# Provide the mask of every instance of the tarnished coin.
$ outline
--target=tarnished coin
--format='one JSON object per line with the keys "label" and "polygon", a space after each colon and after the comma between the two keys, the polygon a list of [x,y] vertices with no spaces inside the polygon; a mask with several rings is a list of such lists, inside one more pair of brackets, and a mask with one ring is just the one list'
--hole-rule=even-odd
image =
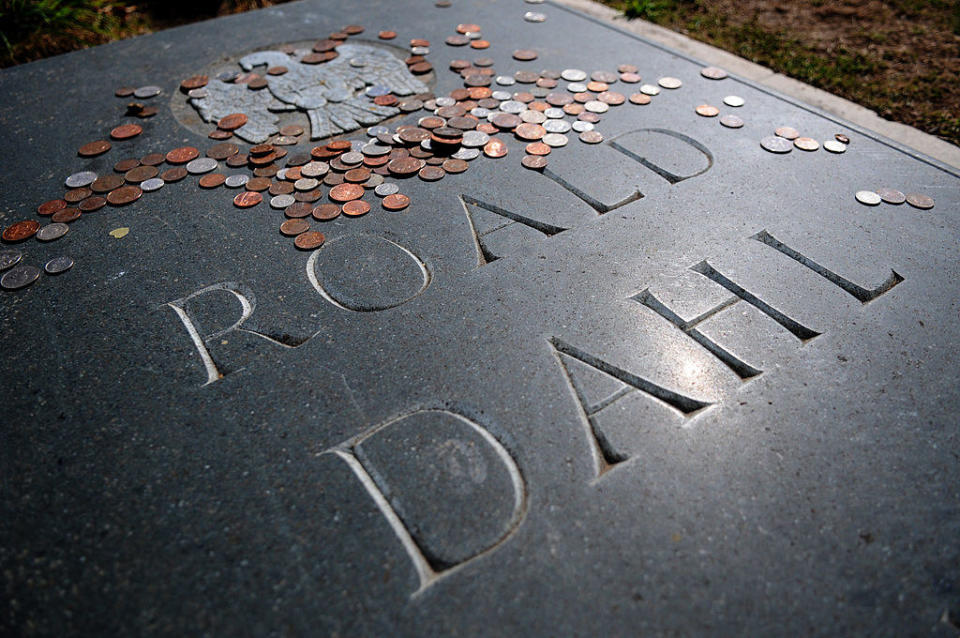
{"label": "tarnished coin", "polygon": [[84,213],[92,212],[103,208],[107,202],[106,198],[99,196],[92,196],[82,201],[78,204],[78,208]]}
{"label": "tarnished coin", "polygon": [[153,153],[146,155],[140,159],[140,163],[144,165],[153,166],[158,166],[165,161],[165,155],[161,153]]}
{"label": "tarnished coin", "polygon": [[66,178],[65,185],[70,188],[78,188],[87,186],[93,182],[97,177],[97,173],[90,171],[82,171],[77,173],[72,174]]}
{"label": "tarnished coin", "polygon": [[206,152],[206,156],[218,160],[225,160],[230,157],[239,153],[240,149],[238,145],[232,143],[224,142],[225,143],[216,144],[210,147]]}
{"label": "tarnished coin", "polygon": [[884,202],[891,204],[898,205],[902,204],[906,201],[906,197],[901,191],[890,188],[879,188],[876,192]]}
{"label": "tarnished coin", "polygon": [[118,126],[111,130],[110,137],[116,140],[125,140],[136,136],[142,133],[142,127],[136,124],[129,123]]}
{"label": "tarnished coin", "polygon": [[30,265],[18,265],[7,271],[0,279],[0,287],[7,290],[14,290],[26,287],[35,282],[38,278],[41,271],[37,267]]}
{"label": "tarnished coin", "polygon": [[263,199],[260,192],[250,191],[245,191],[237,194],[234,198],[234,205],[240,208],[249,208],[258,205]]}
{"label": "tarnished coin", "polygon": [[15,223],[7,227],[2,234],[2,240],[8,242],[19,242],[27,239],[35,235],[40,227],[39,221],[31,220],[24,220]]}
{"label": "tarnished coin", "polygon": [[17,264],[22,258],[22,252],[17,250],[0,250],[0,271],[5,270]]}
{"label": "tarnished coin", "polygon": [[423,180],[429,182],[441,180],[446,174],[442,167],[428,165],[419,170],[418,176]]}
{"label": "tarnished coin", "polygon": [[799,137],[794,140],[794,145],[798,148],[805,151],[814,151],[818,150],[820,145],[815,139],[807,137]]}
{"label": "tarnished coin", "polygon": [[209,80],[209,77],[205,75],[194,75],[181,81],[180,87],[182,91],[187,92],[192,90],[201,88],[207,85]]}
{"label": "tarnished coin", "polygon": [[544,112],[537,111],[531,109],[520,114],[520,118],[523,122],[533,124],[541,124],[547,120],[547,117]]}
{"label": "tarnished coin", "polygon": [[492,138],[483,146],[483,151],[486,156],[492,158],[500,158],[504,156],[508,153],[508,148],[504,142],[496,138]]}
{"label": "tarnished coin", "polygon": [[[122,184],[124,180],[129,183],[139,183],[157,176],[159,172],[156,166],[138,166],[126,172],[123,177],[117,183],[106,188],[107,191],[117,187]],[[95,192],[107,192],[102,189],[99,191],[95,188],[97,181],[91,186]]]}
{"label": "tarnished coin", "polygon": [[158,190],[164,186],[166,182],[161,178],[155,177],[145,180],[140,183],[140,188],[145,192],[153,192]]}
{"label": "tarnished coin", "polygon": [[315,208],[311,202],[306,202],[296,201],[289,204],[285,209],[284,214],[290,218],[304,218],[309,216],[314,212]]}
{"label": "tarnished coin", "polygon": [[401,157],[392,160],[386,165],[389,172],[395,175],[411,175],[418,172],[423,166],[423,161],[413,157]]}
{"label": "tarnished coin", "polygon": [[110,150],[112,146],[108,141],[103,140],[99,140],[84,145],[78,149],[78,155],[85,157],[93,157],[104,153]]}
{"label": "tarnished coin", "polygon": [[525,155],[521,160],[521,164],[526,168],[533,170],[541,170],[547,166],[548,162],[545,156],[537,155]]}
{"label": "tarnished coin", "polygon": [[682,81],[677,78],[669,76],[665,76],[658,79],[658,84],[662,87],[668,89],[679,89],[682,85]]}
{"label": "tarnished coin", "polygon": [[629,101],[633,104],[640,105],[646,105],[650,103],[651,99],[649,95],[642,93],[634,93],[629,97]]}
{"label": "tarnished coin", "polygon": [[158,176],[166,183],[175,183],[185,178],[188,174],[187,169],[181,166],[177,166],[164,171]]}
{"label": "tarnished coin", "polygon": [[837,133],[836,135],[835,133],[835,139],[840,142],[846,145],[850,143],[850,138],[846,135],[841,133]]}
{"label": "tarnished coin", "polygon": [[513,58],[519,61],[530,61],[535,60],[538,56],[537,52],[533,50],[529,49],[520,49],[513,52]]}
{"label": "tarnished coin", "polygon": [[607,90],[609,91],[604,91],[598,94],[597,100],[611,106],[617,106],[622,104],[626,101],[626,97],[622,94],[617,92]]}
{"label": "tarnished coin", "polygon": [[182,147],[176,148],[168,152],[165,157],[166,161],[171,164],[185,164],[193,160],[199,156],[199,150],[194,147],[186,146]]}
{"label": "tarnished coin", "polygon": [[640,88],[640,93],[650,96],[657,96],[660,92],[660,88],[654,85],[648,84],[643,84]]}
{"label": "tarnished coin", "polygon": [[442,165],[443,170],[448,173],[457,174],[465,172],[469,167],[468,162],[460,159],[449,158],[444,161]]}
{"label": "tarnished coin", "polygon": [[347,183],[343,183],[332,188],[329,193],[330,200],[337,202],[346,202],[358,199],[362,197],[364,193],[364,188],[357,184]]}
{"label": "tarnished coin", "polygon": [[832,140],[827,140],[823,142],[824,149],[832,153],[843,153],[847,150],[847,145],[834,139]]}
{"label": "tarnished coin", "polygon": [[723,79],[727,77],[727,72],[720,68],[712,66],[704,67],[700,72],[702,76],[708,79],[717,80]]}
{"label": "tarnished coin", "polygon": [[[123,185],[126,177],[114,174],[109,174],[97,178],[90,186],[91,190],[95,193],[106,193]],[[144,168],[150,169],[154,167],[141,167]]]}
{"label": "tarnished coin", "polygon": [[44,216],[49,216],[66,207],[67,207],[68,202],[63,199],[57,199],[55,200],[50,200],[41,204],[37,208],[37,214]]}
{"label": "tarnished coin", "polygon": [[925,210],[934,208],[935,203],[933,198],[922,194],[914,193],[906,194],[906,202],[916,208]]}
{"label": "tarnished coin", "polygon": [[766,150],[773,153],[783,154],[791,152],[793,148],[793,144],[788,140],[782,137],[774,136],[766,136],[760,140],[761,147]]}
{"label": "tarnished coin", "polygon": [[604,138],[603,138],[602,134],[595,130],[588,130],[590,131],[585,131],[579,134],[580,141],[585,143],[592,144],[596,144],[602,142]]}
{"label": "tarnished coin", "polygon": [[343,216],[356,217],[361,216],[369,212],[371,207],[368,203],[362,200],[353,200],[343,204],[342,209]]}
{"label": "tarnished coin", "polygon": [[36,234],[37,239],[41,241],[52,241],[58,239],[64,235],[69,231],[69,227],[66,223],[54,222],[39,229]]}
{"label": "tarnished coin", "polygon": [[128,158],[117,161],[114,165],[113,170],[118,173],[125,173],[141,165],[141,161],[136,158]]}
{"label": "tarnished coin", "polygon": [[329,171],[329,165],[323,162],[315,161],[311,161],[303,166],[301,169],[301,174],[303,177],[314,178],[324,177]]}
{"label": "tarnished coin", "polygon": [[696,107],[695,110],[697,114],[703,117],[716,117],[719,113],[719,109],[711,105],[704,104]]}
{"label": "tarnished coin", "polygon": [[638,73],[629,71],[627,72],[622,72],[619,77],[620,81],[626,83],[631,84],[635,84],[641,82],[642,78]]}
{"label": "tarnished coin", "polygon": [[308,231],[309,231],[310,227],[309,221],[300,218],[286,219],[280,226],[280,232],[287,236],[296,236]]}
{"label": "tarnished coin", "polygon": [[862,190],[856,192],[855,197],[857,201],[863,204],[871,206],[879,205],[882,201],[880,195],[873,191]]}
{"label": "tarnished coin", "polygon": [[152,85],[144,86],[135,89],[133,96],[139,99],[145,99],[153,97],[157,95],[162,91],[161,87]]}
{"label": "tarnished coin", "polygon": [[517,137],[523,140],[530,141],[535,141],[540,139],[547,133],[546,129],[538,124],[528,123],[521,123],[515,128],[514,132]]}
{"label": "tarnished coin", "polygon": [[82,214],[81,210],[79,208],[70,207],[60,210],[51,217],[51,221],[58,223],[70,223],[80,218]]}
{"label": "tarnished coin", "polygon": [[130,185],[126,185],[118,188],[107,194],[106,198],[108,203],[115,206],[127,205],[136,201],[142,196],[142,189],[138,186]]}
{"label": "tarnished coin", "polygon": [[59,256],[49,260],[45,265],[44,270],[51,275],[55,275],[63,273],[73,267],[75,261],[71,258],[66,256]]}
{"label": "tarnished coin", "polygon": [[294,244],[298,249],[305,250],[313,250],[322,246],[325,240],[325,236],[320,231],[308,231],[298,235],[294,240]]}
{"label": "tarnished coin", "polygon": [[396,184],[392,183],[383,183],[375,188],[374,191],[375,194],[380,197],[385,197],[399,192],[399,188]]}
{"label": "tarnished coin", "polygon": [[393,211],[399,211],[408,207],[410,203],[409,197],[400,193],[394,193],[384,197],[382,205],[386,210]]}
{"label": "tarnished coin", "polygon": [[780,137],[789,140],[794,140],[800,136],[799,132],[795,129],[791,127],[787,126],[783,126],[776,129],[775,134]]}
{"label": "tarnished coin", "polygon": [[728,115],[721,116],[719,120],[720,124],[728,128],[740,128],[744,126],[744,121],[740,117],[730,114],[726,114]]}
{"label": "tarnished coin", "polygon": [[195,159],[187,163],[186,166],[187,171],[191,174],[200,174],[209,172],[217,168],[218,164],[217,161],[211,158],[204,157]]}
{"label": "tarnished coin", "polygon": [[243,126],[247,123],[248,119],[246,115],[242,113],[233,113],[225,116],[219,119],[217,123],[218,128],[229,131],[235,130]]}
{"label": "tarnished coin", "polygon": [[283,194],[272,197],[269,203],[271,207],[278,209],[284,209],[294,204],[296,201],[292,194]]}
{"label": "tarnished coin", "polygon": [[745,103],[745,101],[742,97],[734,95],[729,95],[723,98],[723,103],[728,106],[736,108],[742,107]]}

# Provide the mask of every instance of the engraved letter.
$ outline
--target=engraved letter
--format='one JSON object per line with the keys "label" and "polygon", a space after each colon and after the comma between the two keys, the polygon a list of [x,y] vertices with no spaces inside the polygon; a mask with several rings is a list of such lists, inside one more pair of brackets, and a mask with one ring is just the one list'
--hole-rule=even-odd
{"label": "engraved letter", "polygon": [[[478,268],[500,258],[489,250],[483,238],[516,223],[524,225],[549,237],[562,232],[567,229],[548,224],[481,201],[470,196],[462,195],[460,200],[468,220],[477,252],[478,262]],[[478,208],[503,218],[504,222],[492,228],[482,230],[471,212],[471,207]]]}

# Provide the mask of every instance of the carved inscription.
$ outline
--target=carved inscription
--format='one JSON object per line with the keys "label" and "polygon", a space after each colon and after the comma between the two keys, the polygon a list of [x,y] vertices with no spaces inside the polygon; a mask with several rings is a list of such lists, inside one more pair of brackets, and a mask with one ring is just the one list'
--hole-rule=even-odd
{"label": "carved inscription", "polygon": [[[507,231],[515,224],[519,224],[543,234],[548,237],[561,233],[567,229],[542,222],[531,218],[482,201],[471,196],[461,195],[460,200],[469,223],[477,253],[478,266],[483,266],[499,258],[489,247],[486,238],[496,233]],[[489,218],[481,221],[478,215],[483,215]]]}

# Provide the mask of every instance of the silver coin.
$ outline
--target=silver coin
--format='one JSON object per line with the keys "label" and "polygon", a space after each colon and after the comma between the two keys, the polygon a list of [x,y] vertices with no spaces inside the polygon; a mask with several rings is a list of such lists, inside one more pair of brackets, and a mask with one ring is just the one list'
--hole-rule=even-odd
{"label": "silver coin", "polygon": [[509,86],[513,85],[517,82],[514,77],[505,75],[500,75],[495,78],[496,83],[501,86]]}
{"label": "silver coin", "polygon": [[422,150],[429,152],[433,152],[432,144],[430,139],[425,139],[420,142],[419,145]]}
{"label": "silver coin", "polygon": [[646,95],[652,96],[659,95],[660,91],[659,87],[649,84],[643,84],[640,88],[640,92]]}
{"label": "silver coin", "polygon": [[360,153],[367,142],[360,140],[351,140],[351,151],[354,152]]}
{"label": "silver coin", "polygon": [[834,139],[835,140],[827,140],[822,143],[823,148],[828,151],[832,153],[844,153],[847,149],[847,145]]}
{"label": "silver coin", "polygon": [[274,145],[278,145],[282,146],[287,145],[295,145],[299,143],[298,138],[293,136],[277,136],[270,142]]}
{"label": "silver coin", "polygon": [[97,179],[98,175],[92,171],[81,171],[68,176],[65,181],[65,185],[70,188],[78,188],[86,186],[90,184]]}
{"label": "silver coin", "polygon": [[[375,85],[371,85],[365,90],[365,94],[370,97],[378,97],[386,95],[392,92],[391,91],[390,87],[380,84]],[[353,65],[353,61],[351,61],[351,65]]]}
{"label": "silver coin", "polygon": [[470,114],[478,118],[484,118],[488,116],[491,111],[486,108],[477,106],[470,111]]}
{"label": "silver coin", "polygon": [[192,160],[185,165],[187,170],[190,174],[200,174],[209,172],[217,168],[218,162],[212,158],[203,157]]}
{"label": "silver coin", "polygon": [[435,99],[431,99],[423,102],[423,109],[428,111],[432,111],[437,108],[437,104]]}
{"label": "silver coin", "polygon": [[727,72],[717,67],[710,66],[705,68],[701,69],[701,75],[706,78],[714,80],[718,80],[723,79],[727,77]]}
{"label": "silver coin", "polygon": [[557,133],[548,133],[540,140],[545,144],[553,148],[563,147],[568,143],[568,139],[565,135]]}
{"label": "silver coin", "polygon": [[682,81],[676,77],[664,76],[666,77],[661,77],[658,81],[659,86],[668,89],[679,89],[682,85]]}
{"label": "silver coin", "polygon": [[144,99],[153,97],[157,95],[162,91],[161,87],[152,85],[140,87],[134,91],[134,96],[139,99]]}
{"label": "silver coin", "polygon": [[476,148],[484,146],[489,140],[489,135],[480,131],[473,130],[469,131],[464,131],[462,138],[462,146],[468,148]]}
{"label": "silver coin", "polygon": [[539,4],[543,3],[544,0],[525,0],[526,3],[533,4]]}
{"label": "silver coin", "polygon": [[360,68],[365,67],[367,63],[363,59],[359,58],[351,58],[348,62],[350,66],[356,68]]}
{"label": "silver coin", "polygon": [[377,174],[371,174],[367,181],[363,182],[364,188],[369,189],[373,189],[379,186],[385,182],[384,176]]}
{"label": "silver coin", "polygon": [[529,91],[534,97],[539,98],[543,98],[547,96],[551,92],[549,89],[542,87],[534,86],[529,89]]}
{"label": "silver coin", "polygon": [[452,106],[456,104],[456,100],[451,97],[447,96],[436,97],[435,101],[437,106],[440,107]]}
{"label": "silver coin", "polygon": [[281,194],[271,198],[269,203],[272,208],[279,209],[284,209],[294,204],[296,200],[293,195],[287,194]]}
{"label": "silver coin", "polygon": [[238,188],[244,186],[249,180],[249,176],[242,174],[234,174],[226,177],[225,181],[225,185],[230,188]]}
{"label": "silver coin", "polygon": [[22,252],[17,250],[2,250],[0,253],[0,271],[5,270],[17,264],[22,258]]}
{"label": "silver coin", "polygon": [[560,108],[552,107],[546,109],[543,113],[547,118],[552,119],[560,119],[564,118],[567,114]]}
{"label": "silver coin", "polygon": [[567,85],[567,90],[572,93],[582,93],[587,91],[587,85],[579,82],[574,82]]}
{"label": "silver coin", "polygon": [[371,143],[364,146],[361,152],[363,156],[372,157],[377,157],[389,154],[391,152],[391,148],[380,144]]}
{"label": "silver coin", "polygon": [[329,171],[329,165],[323,162],[311,161],[301,167],[301,174],[303,177],[316,178],[326,175]]}
{"label": "silver coin", "polygon": [[196,99],[202,99],[208,97],[209,93],[206,88],[197,88],[191,90],[187,92],[188,97]]}
{"label": "silver coin", "polygon": [[277,171],[276,176],[275,174],[276,179],[281,181],[286,180],[286,176],[288,169],[286,168],[282,168]]}
{"label": "silver coin", "polygon": [[580,120],[577,120],[572,123],[572,129],[578,133],[588,131],[594,130],[595,126],[593,123]]}
{"label": "silver coin", "polygon": [[351,151],[344,154],[340,156],[340,160],[343,164],[347,165],[352,166],[360,164],[363,160],[363,154],[355,151]]}
{"label": "silver coin", "polygon": [[303,177],[294,182],[294,187],[297,191],[306,192],[313,190],[319,186],[319,181],[316,179],[307,177]]}
{"label": "silver coin", "polygon": [[44,268],[47,273],[51,275],[56,275],[64,272],[73,267],[75,261],[71,258],[66,256],[60,256],[53,258],[46,263]]}
{"label": "silver coin", "polygon": [[791,141],[777,136],[766,136],[760,140],[761,146],[766,150],[773,153],[783,154],[791,152],[793,148],[793,145]]}
{"label": "silver coin", "polygon": [[[568,82],[577,83],[582,82],[587,79],[587,74],[585,71],[578,69],[564,69],[561,73],[561,78]],[[584,84],[584,89],[586,88]]]}
{"label": "silver coin", "polygon": [[145,192],[150,192],[157,191],[165,185],[165,181],[161,178],[155,177],[146,180],[140,183],[140,188]]}
{"label": "silver coin", "polygon": [[531,109],[523,112],[520,116],[521,120],[526,123],[541,124],[545,122],[547,118],[546,114],[544,112],[536,111]]}
{"label": "silver coin", "polygon": [[479,157],[480,153],[479,149],[475,148],[461,148],[455,153],[450,156],[455,159],[470,161]]}
{"label": "silver coin", "polygon": [[898,190],[890,188],[881,188],[876,191],[883,201],[889,204],[898,205],[903,204],[906,200],[906,195]]}
{"label": "silver coin", "polygon": [[492,91],[491,98],[496,99],[494,100],[504,101],[512,99],[512,93],[505,91],[500,90],[496,91]]}
{"label": "silver coin", "polygon": [[51,241],[59,238],[66,234],[69,230],[69,226],[64,223],[51,223],[39,229],[36,234],[36,238],[41,241]]}
{"label": "silver coin", "polygon": [[522,18],[526,21],[534,23],[543,23],[546,19],[546,15],[542,13],[536,12],[525,12]]}
{"label": "silver coin", "polygon": [[863,190],[856,192],[855,197],[859,203],[871,206],[879,205],[882,201],[880,195],[873,191]]}
{"label": "silver coin", "polygon": [[16,290],[27,286],[35,282],[41,273],[40,269],[31,265],[18,265],[5,273],[0,280],[0,287],[7,290]]}
{"label": "silver coin", "polygon": [[507,100],[509,101],[502,102],[499,107],[501,111],[514,114],[519,114],[529,109],[527,105],[521,102],[514,100]]}
{"label": "silver coin", "polygon": [[745,101],[742,97],[734,95],[730,95],[723,98],[723,103],[731,107],[740,107],[744,105]]}
{"label": "silver coin", "polygon": [[571,124],[565,120],[554,119],[545,121],[542,125],[545,130],[549,133],[565,133],[571,130]]}
{"label": "silver coin", "polygon": [[399,192],[399,187],[394,183],[386,182],[374,188],[374,192],[377,196],[381,197],[385,197],[389,195],[394,194]]}
{"label": "silver coin", "polygon": [[585,103],[584,107],[586,111],[599,114],[607,112],[609,109],[609,105],[603,102],[596,100],[590,100]]}
{"label": "silver coin", "polygon": [[416,55],[427,55],[430,51],[429,47],[417,46],[419,47],[410,47],[411,54]]}
{"label": "silver coin", "polygon": [[384,133],[390,133],[389,128],[383,125],[378,125],[367,128],[367,133],[369,136],[374,137]]}
{"label": "silver coin", "polygon": [[478,31],[469,31],[464,34],[468,39],[473,40],[479,39],[482,37],[482,33]]}
{"label": "silver coin", "polygon": [[735,115],[728,114],[720,117],[719,120],[720,124],[728,128],[740,128],[744,126],[744,121],[739,117]]}

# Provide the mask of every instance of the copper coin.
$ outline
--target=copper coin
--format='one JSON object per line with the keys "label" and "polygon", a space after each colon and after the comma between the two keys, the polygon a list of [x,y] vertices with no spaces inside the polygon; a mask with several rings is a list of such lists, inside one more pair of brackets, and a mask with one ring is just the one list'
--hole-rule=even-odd
{"label": "copper coin", "polygon": [[258,192],[246,191],[237,194],[234,198],[234,205],[240,208],[249,208],[258,205],[262,200],[262,195]]}
{"label": "copper coin", "polygon": [[302,218],[310,216],[314,208],[312,204],[308,202],[296,202],[289,205],[283,210],[285,215],[290,218]]}
{"label": "copper coin", "polygon": [[906,202],[913,207],[924,210],[932,209],[935,204],[934,199],[926,195],[915,193],[906,194]]}
{"label": "copper coin", "polygon": [[[374,104],[381,106],[394,106],[400,101],[395,95],[382,95],[374,98]],[[417,69],[411,68],[410,70],[414,73],[425,73],[432,69],[432,68],[424,70],[424,68],[419,65],[413,65],[421,68]]]}
{"label": "copper coin", "polygon": [[806,137],[799,137],[794,140],[794,145],[798,148],[805,151],[814,151],[818,150],[820,145],[819,142],[812,138]]}
{"label": "copper coin", "polygon": [[248,155],[244,153],[239,153],[228,158],[227,157],[226,163],[228,167],[234,168],[238,168],[245,167],[248,162]]}
{"label": "copper coin", "polygon": [[457,33],[463,34],[472,33],[478,33],[482,31],[480,25],[472,23],[462,23],[457,25],[456,29]]}
{"label": "copper coin", "polygon": [[259,90],[265,88],[268,84],[267,79],[260,76],[256,77],[247,82],[247,87],[252,90]]}
{"label": "copper coin", "polygon": [[457,159],[451,159],[443,160],[442,169],[448,173],[458,174],[466,171],[469,167],[468,161]]}
{"label": "copper coin", "polygon": [[850,138],[844,134],[838,133],[839,134],[835,134],[835,139],[840,142],[844,144],[849,144],[850,142]]}
{"label": "copper coin", "polygon": [[185,167],[179,166],[168,169],[159,175],[167,183],[173,183],[181,180],[187,176],[188,172]]}
{"label": "copper coin", "polygon": [[464,35],[458,34],[449,36],[445,39],[445,43],[450,46],[464,46],[470,43],[470,39]]}
{"label": "copper coin", "polygon": [[241,127],[247,123],[248,119],[246,115],[242,113],[233,113],[235,114],[230,114],[219,119],[217,123],[218,128],[225,130],[232,131]]}
{"label": "copper coin", "polygon": [[519,116],[511,113],[498,113],[490,119],[491,123],[501,129],[507,130],[511,130],[521,125],[522,121]]}
{"label": "copper coin", "polygon": [[398,175],[411,175],[419,171],[423,164],[421,160],[411,157],[406,157],[393,160],[388,163],[387,167],[390,173]]}
{"label": "copper coin", "polygon": [[302,233],[309,231],[310,226],[308,221],[301,219],[287,219],[280,225],[280,232],[287,236],[296,236]]}
{"label": "copper coin", "polygon": [[113,170],[119,173],[125,173],[130,170],[137,167],[137,166],[141,165],[141,160],[134,158],[128,158],[119,161],[114,165]]}
{"label": "copper coin", "polygon": [[480,50],[489,48],[490,42],[486,40],[481,39],[477,40],[474,40],[469,43],[471,48]]}
{"label": "copper coin", "polygon": [[256,177],[249,179],[245,186],[247,191],[256,192],[260,192],[268,190],[272,184],[271,179],[264,177]]}
{"label": "copper coin", "polygon": [[890,204],[899,205],[906,201],[906,196],[901,192],[895,189],[889,188],[880,188],[875,191],[881,198],[885,202]]}
{"label": "copper coin", "polygon": [[316,219],[322,221],[329,221],[339,216],[341,211],[340,206],[330,203],[323,203],[312,209],[312,216]]}
{"label": "copper coin", "polygon": [[191,90],[201,88],[207,85],[209,78],[205,75],[196,75],[185,79],[180,83],[180,88],[183,92],[187,92]]}
{"label": "copper coin", "polygon": [[86,199],[79,203],[78,207],[84,213],[96,211],[105,206],[107,202],[106,198],[99,196],[94,196]]}
{"label": "copper coin", "polygon": [[793,140],[800,136],[799,132],[795,129],[791,127],[785,126],[776,129],[775,134],[779,137],[789,140]]}
{"label": "copper coin", "polygon": [[63,209],[54,214],[51,218],[52,221],[56,223],[69,223],[76,220],[81,216],[81,212],[79,208],[71,208],[73,207]]}
{"label": "copper coin", "polygon": [[292,194],[295,189],[292,183],[286,182],[273,182],[269,188],[269,193],[274,196],[288,194]]}
{"label": "copper coin", "polygon": [[304,128],[299,125],[288,125],[279,129],[279,133],[283,136],[291,136],[295,137],[304,134]]}
{"label": "copper coin", "polygon": [[[91,190],[96,193],[106,193],[120,187],[124,184],[125,178],[122,176],[115,174],[109,174],[97,178],[90,186]],[[144,167],[148,169],[153,167]]]}
{"label": "copper coin", "polygon": [[323,183],[328,186],[336,186],[344,183],[344,179],[342,173],[337,173],[331,172],[324,176]]}
{"label": "copper coin", "polygon": [[645,105],[650,103],[652,99],[648,95],[641,93],[636,93],[629,96],[629,101],[634,104],[641,105]]}
{"label": "copper coin", "polygon": [[315,202],[321,198],[323,193],[320,189],[317,189],[309,191],[303,192],[299,191],[294,193],[294,198],[299,202]]}
{"label": "copper coin", "polygon": [[172,164],[186,164],[199,156],[199,152],[198,148],[186,146],[177,148],[170,151],[166,154],[166,161]]}
{"label": "copper coin", "polygon": [[111,146],[110,142],[103,140],[99,140],[84,145],[78,149],[78,155],[85,157],[93,157],[104,153],[110,150]]}
{"label": "copper coin", "polygon": [[253,157],[262,157],[271,154],[274,150],[273,145],[269,144],[259,144],[252,146],[249,150],[249,155]]}
{"label": "copper coin", "polygon": [[329,193],[330,199],[336,202],[346,202],[358,199],[362,197],[364,193],[363,187],[357,184],[343,183],[332,188]]}
{"label": "copper coin", "polygon": [[128,97],[133,95],[135,91],[135,87],[130,87],[124,86],[116,89],[115,94],[116,97]]}
{"label": "copper coin", "polygon": [[118,188],[107,194],[106,198],[108,203],[115,206],[120,206],[129,204],[139,199],[142,195],[142,191],[138,186],[130,185],[126,185]]}
{"label": "copper coin", "polygon": [[641,82],[642,78],[640,75],[634,72],[625,72],[620,75],[620,81],[632,84]]}
{"label": "copper coin", "polygon": [[160,153],[152,153],[147,155],[140,159],[140,163],[144,165],[155,166],[162,164],[165,160],[165,155]]}
{"label": "copper coin", "polygon": [[324,235],[318,231],[308,231],[298,235],[294,241],[294,245],[298,248],[304,250],[313,250],[320,247],[324,243],[325,239]]}
{"label": "copper coin", "polygon": [[93,194],[90,188],[83,187],[79,188],[73,189],[65,193],[63,200],[69,203],[77,203]]}
{"label": "copper coin", "polygon": [[514,133],[519,138],[528,141],[534,141],[542,139],[547,132],[544,127],[538,124],[528,123],[523,123],[516,127]]}
{"label": "copper coin", "polygon": [[703,77],[714,80],[718,80],[723,79],[727,77],[727,72],[717,67],[710,66],[703,68],[700,72]]}
{"label": "copper coin", "polygon": [[704,104],[696,107],[695,111],[699,115],[703,117],[714,117],[719,115],[719,109],[711,105]]}
{"label": "copper coin", "polygon": [[508,148],[504,142],[496,138],[492,138],[483,146],[483,151],[486,156],[493,158],[499,158],[505,156],[508,152]]}
{"label": "copper coin", "polygon": [[350,149],[352,145],[349,140],[334,140],[329,142],[326,146],[327,149],[333,151],[346,151]]}
{"label": "copper coin", "polygon": [[139,125],[129,123],[118,126],[111,130],[110,134],[111,138],[118,140],[125,140],[136,136],[142,133],[143,128]]}
{"label": "copper coin", "polygon": [[67,206],[67,201],[60,199],[56,199],[45,202],[38,206],[37,211],[39,215],[46,216],[51,215]]}
{"label": "copper coin", "polygon": [[282,75],[288,72],[288,68],[285,66],[274,66],[267,69],[267,74],[273,76],[277,76]]}
{"label": "copper coin", "polygon": [[348,34],[342,31],[338,31],[330,34],[329,38],[332,40],[340,42],[340,41],[344,41],[348,38]]}
{"label": "copper coin", "polygon": [[399,211],[408,207],[410,203],[409,197],[400,193],[394,193],[383,198],[382,205],[386,210],[393,211]]}
{"label": "copper coin", "polygon": [[208,139],[219,140],[224,140],[232,138],[233,134],[229,131],[219,129],[215,129],[208,134]]}
{"label": "copper coin", "polygon": [[5,229],[2,234],[2,240],[9,242],[18,242],[29,238],[36,234],[40,227],[39,221],[31,220],[24,220],[13,224]]}
{"label": "copper coin", "polygon": [[445,176],[445,171],[438,166],[427,165],[420,170],[418,176],[425,181],[437,181],[441,179]]}
{"label": "copper coin", "polygon": [[546,167],[548,162],[546,158],[542,156],[532,155],[526,155],[521,159],[521,164],[526,168],[533,170],[541,170]]}
{"label": "copper coin", "polygon": [[591,81],[587,83],[587,90],[591,92],[598,93],[604,92],[609,89],[609,85],[604,82],[595,81]]}
{"label": "copper coin", "polygon": [[543,156],[551,154],[551,147],[541,142],[534,142],[525,146],[525,151],[529,154],[537,156]]}
{"label": "copper coin", "polygon": [[157,107],[150,106],[152,107],[145,107],[137,112],[135,116],[142,118],[146,118],[151,117],[156,115],[158,111]]}
{"label": "copper coin", "polygon": [[596,144],[602,142],[603,138],[602,134],[594,130],[589,131],[585,131],[580,133],[579,138],[582,142],[592,144]]}
{"label": "copper coin", "polygon": [[370,211],[370,204],[362,200],[353,200],[342,205],[342,213],[347,216],[354,217],[363,215]]}
{"label": "copper coin", "polygon": [[397,37],[397,33],[394,31],[385,30],[379,32],[378,37],[383,40],[389,40],[393,39]]}
{"label": "copper coin", "polygon": [[613,106],[621,105],[626,101],[626,97],[620,93],[608,90],[602,92],[597,96],[597,100],[606,104]]}
{"label": "copper coin", "polygon": [[536,51],[532,50],[521,49],[513,52],[513,58],[520,61],[531,61],[536,59],[538,55]]}
{"label": "copper coin", "polygon": [[358,183],[365,182],[370,177],[371,171],[366,168],[357,168],[349,170],[345,173],[344,177],[347,182]]}
{"label": "copper coin", "polygon": [[209,148],[206,153],[206,156],[218,160],[224,160],[239,153],[239,146],[232,143],[220,143]]}
{"label": "copper coin", "polygon": [[348,25],[342,28],[342,32],[351,35],[357,35],[364,32],[364,27],[359,25]]}
{"label": "copper coin", "polygon": [[200,178],[198,182],[199,186],[203,188],[214,188],[222,185],[226,181],[226,176],[218,173],[211,173]]}
{"label": "copper coin", "polygon": [[124,178],[128,183],[140,183],[157,176],[159,172],[156,166],[139,166],[125,173]]}

